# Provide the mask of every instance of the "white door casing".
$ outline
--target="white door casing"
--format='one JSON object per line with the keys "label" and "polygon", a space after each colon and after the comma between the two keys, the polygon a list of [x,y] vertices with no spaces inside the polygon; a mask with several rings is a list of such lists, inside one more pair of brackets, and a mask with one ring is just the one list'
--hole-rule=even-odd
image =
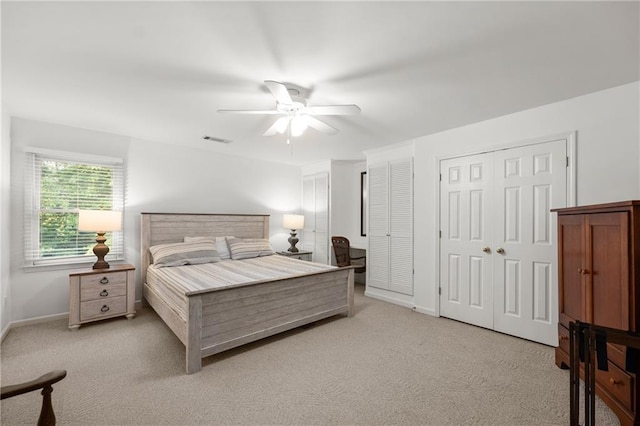
{"label": "white door casing", "polygon": [[556,227],[550,208],[566,206],[567,196],[566,161],[567,146],[564,140],[549,142],[441,161],[442,176],[440,201],[442,234],[440,242],[440,309],[441,315],[550,345],[557,345],[557,310]]}

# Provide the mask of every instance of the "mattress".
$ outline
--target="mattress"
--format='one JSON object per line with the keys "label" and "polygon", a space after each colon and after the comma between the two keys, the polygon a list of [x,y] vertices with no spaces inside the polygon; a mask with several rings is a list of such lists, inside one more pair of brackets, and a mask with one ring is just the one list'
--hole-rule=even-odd
{"label": "mattress", "polygon": [[294,259],[284,256],[273,255],[241,260],[224,260],[220,262],[172,267],[164,267],[158,268],[152,265],[147,268],[147,285],[164,300],[167,305],[186,321],[186,315],[187,295],[206,291],[226,289],[258,282],[291,277],[312,273],[317,273],[336,268],[333,266]]}

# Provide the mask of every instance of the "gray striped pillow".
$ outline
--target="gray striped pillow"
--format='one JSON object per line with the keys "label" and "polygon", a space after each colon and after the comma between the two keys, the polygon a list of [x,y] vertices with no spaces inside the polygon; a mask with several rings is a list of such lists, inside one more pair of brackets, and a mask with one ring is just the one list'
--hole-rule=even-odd
{"label": "gray striped pillow", "polygon": [[276,253],[267,239],[242,239],[231,237],[227,237],[227,243],[233,260],[237,260],[272,255]]}
{"label": "gray striped pillow", "polygon": [[195,237],[185,236],[184,241],[185,243],[189,242],[193,242],[207,240],[215,242],[217,251],[219,256],[222,260],[230,259],[230,253],[227,245],[226,238],[232,238],[223,236],[219,237]]}
{"label": "gray striped pillow", "polygon": [[196,242],[161,244],[150,247],[150,251],[153,259],[153,264],[158,267],[168,267],[186,265],[192,265],[206,263],[211,263],[221,261],[214,242],[210,241],[198,241]]}

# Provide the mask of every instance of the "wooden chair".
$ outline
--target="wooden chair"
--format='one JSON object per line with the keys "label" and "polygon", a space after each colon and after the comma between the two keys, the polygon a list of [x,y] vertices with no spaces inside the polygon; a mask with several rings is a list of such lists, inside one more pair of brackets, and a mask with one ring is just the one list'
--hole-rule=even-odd
{"label": "wooden chair", "polygon": [[331,239],[335,257],[338,268],[339,267],[351,266],[352,264],[351,260],[358,260],[365,259],[363,263],[357,262],[354,264],[358,265],[353,272],[357,273],[364,273],[366,270],[366,256],[356,257],[350,257],[350,244],[349,240],[345,237],[341,236],[332,236]]}
{"label": "wooden chair", "polygon": [[53,390],[52,385],[57,382],[63,379],[67,374],[65,370],[56,370],[45,374],[34,380],[13,385],[2,386],[0,389],[0,399],[9,398],[37,390],[42,389],[43,400],[40,415],[38,421],[38,426],[48,426],[57,424],[51,401],[51,394]]}

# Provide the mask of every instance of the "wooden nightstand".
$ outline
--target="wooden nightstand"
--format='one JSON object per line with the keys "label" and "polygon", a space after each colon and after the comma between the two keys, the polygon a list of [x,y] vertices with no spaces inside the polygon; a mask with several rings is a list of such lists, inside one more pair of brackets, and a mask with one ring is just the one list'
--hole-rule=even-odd
{"label": "wooden nightstand", "polygon": [[282,251],[276,253],[280,255],[306,261],[312,261],[312,252],[310,251],[301,251],[293,253],[294,252]]}
{"label": "wooden nightstand", "polygon": [[89,269],[74,271],[69,274],[69,329],[75,330],[85,323],[125,315],[129,320],[135,316],[135,297],[134,266],[127,264],[115,265],[108,269]]}

